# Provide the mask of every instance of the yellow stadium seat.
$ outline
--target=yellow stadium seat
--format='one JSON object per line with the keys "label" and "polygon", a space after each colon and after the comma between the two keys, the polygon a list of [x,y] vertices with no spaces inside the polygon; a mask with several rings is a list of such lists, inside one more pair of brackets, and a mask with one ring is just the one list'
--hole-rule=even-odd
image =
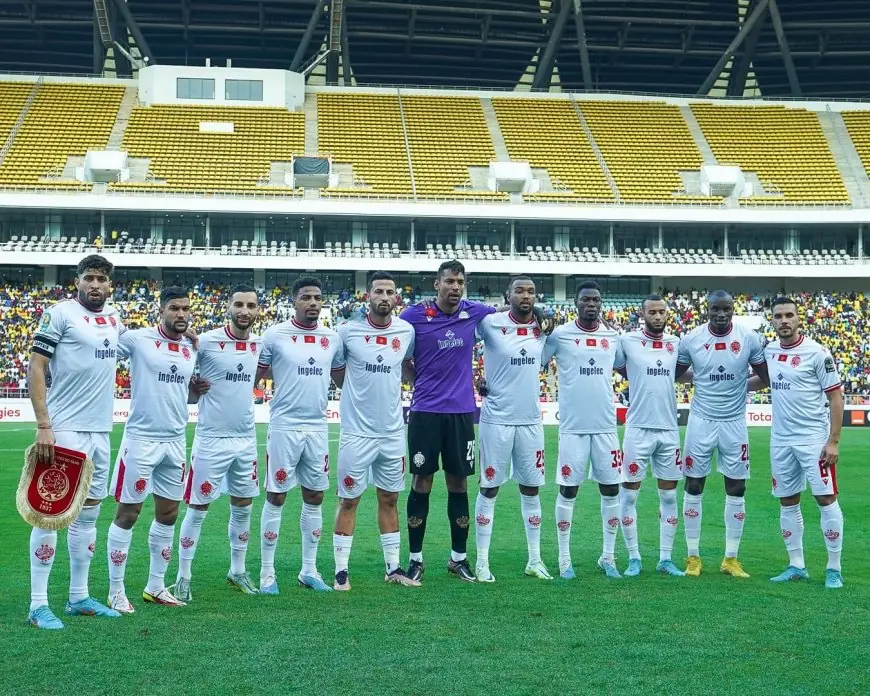
{"label": "yellow stadium seat", "polygon": [[870,112],[866,111],[848,111],[841,114],[847,127],[849,134],[866,172],[870,175]]}

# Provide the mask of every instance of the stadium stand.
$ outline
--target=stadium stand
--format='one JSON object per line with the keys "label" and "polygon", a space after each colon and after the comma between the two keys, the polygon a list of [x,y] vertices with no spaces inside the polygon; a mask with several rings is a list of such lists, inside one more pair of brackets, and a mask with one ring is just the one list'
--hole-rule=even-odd
{"label": "stadium stand", "polygon": [[[744,171],[755,172],[764,188],[775,195],[781,193],[780,201],[787,204],[810,203],[849,204],[849,198],[816,114],[805,110],[772,105],[746,107],[717,105],[708,103],[694,103],[691,108],[719,164],[740,166]],[[741,201],[748,204],[759,203],[769,205],[777,199],[767,196],[757,196]]]}
{"label": "stadium stand", "polygon": [[870,175],[870,112],[866,111],[843,111],[842,117],[846,125],[849,134],[866,172]]}
{"label": "stadium stand", "polygon": [[[271,163],[290,163],[294,154],[303,155],[305,146],[304,114],[280,108],[258,107],[232,107],[155,105],[135,108],[131,114],[122,145],[131,158],[149,158],[149,180],[144,182],[113,183],[112,187],[119,190],[252,191],[287,194],[292,189],[281,185],[263,186],[269,181]],[[233,123],[234,133],[200,132],[200,122],[216,122]]]}
{"label": "stadium stand", "polygon": [[532,167],[546,169],[555,191],[526,196],[527,200],[550,201],[589,201],[614,202],[614,197],[602,168],[582,128],[572,102],[565,100],[547,100],[507,98],[494,98],[492,102],[507,149],[512,159],[529,161]]}
{"label": "stadium stand", "polygon": [[[615,180],[622,200],[626,202],[674,201],[676,194],[683,186],[679,171],[700,171],[702,157],[678,106],[662,102],[644,101],[580,101],[578,105]],[[678,202],[720,202],[720,198],[696,196],[679,196]]]}
{"label": "stadium stand", "polygon": [[0,186],[22,186],[83,187],[79,181],[59,180],[70,156],[84,156],[88,149],[105,149],[124,95],[123,86],[65,83],[61,84],[43,84],[39,89],[7,156],[0,169]]}
{"label": "stadium stand", "polygon": [[402,117],[398,97],[390,95],[321,93],[317,95],[318,145],[319,152],[332,154],[334,164],[349,164],[353,166],[353,186],[349,183],[321,192],[327,196],[357,196],[386,195],[409,196],[413,193],[404,137]]}
{"label": "stadium stand", "polygon": [[0,141],[5,142],[18,118],[33,88],[33,83],[7,82],[0,82]]}
{"label": "stadium stand", "polygon": [[[460,187],[471,187],[469,167],[487,167],[496,157],[485,119],[480,99],[471,97],[401,96],[402,106],[404,112],[417,194],[417,198],[460,197],[466,193]],[[503,193],[479,190],[468,191],[468,195],[497,198],[507,200],[507,194]]]}

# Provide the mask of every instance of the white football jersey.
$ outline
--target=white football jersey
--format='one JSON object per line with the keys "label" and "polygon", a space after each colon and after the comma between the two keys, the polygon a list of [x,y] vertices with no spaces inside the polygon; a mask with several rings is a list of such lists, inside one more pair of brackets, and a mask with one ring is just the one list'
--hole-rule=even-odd
{"label": "white football jersey", "polygon": [[193,374],[197,356],[189,339],[183,337],[179,340],[169,338],[160,326],[127,331],[123,334],[118,343],[119,357],[130,358],[131,386],[131,407],[124,434],[137,440],[158,441],[169,441],[184,437],[188,418],[188,391],[190,378]]}
{"label": "white football jersey", "polygon": [[54,431],[108,432],[112,430],[117,351],[119,335],[126,330],[115,308],[106,304],[100,312],[92,312],[75,299],[60,301],[44,311],[33,340],[32,351],[49,358],[50,386],[47,393],[47,408]]}
{"label": "white football jersey", "polygon": [[841,381],[836,366],[829,350],[806,336],[801,336],[797,343],[791,346],[783,347],[778,340],[772,341],[764,350],[771,384],[772,418],[771,441],[779,441],[791,444],[823,442],[829,436],[830,414],[826,393],[841,388]]}
{"label": "white football jersey", "polygon": [[200,397],[197,433],[202,436],[213,437],[249,437],[255,434],[253,389],[262,342],[259,336],[252,334],[245,340],[234,336],[228,326],[203,333],[199,337],[199,348],[197,352],[197,366],[199,375],[210,383],[209,391]]}
{"label": "white football jersey", "polygon": [[326,411],[331,380],[330,369],[340,366],[335,357],[342,353],[341,339],[338,333],[332,329],[318,324],[312,328],[303,327],[292,319],[270,327],[263,336],[263,344],[259,359],[259,367],[271,367],[275,393],[270,403],[270,428],[278,430],[320,430],[326,428],[327,421]]}
{"label": "white football jersey", "polygon": [[708,323],[694,329],[680,339],[677,364],[692,366],[694,374],[694,393],[691,404],[691,411],[704,419],[718,421],[735,420],[745,417],[749,366],[763,364],[765,359],[759,334],[744,324],[733,324],[727,333],[720,335],[713,333]]}
{"label": "white football jersey", "polygon": [[555,356],[558,373],[559,432],[584,434],[616,433],[616,412],[614,404],[612,382],[614,361],[620,334],[600,323],[595,329],[587,331],[575,321],[558,326],[547,339],[543,360],[545,366]]}
{"label": "white football jersey", "polygon": [[385,328],[372,325],[368,317],[362,321],[345,322],[337,328],[343,351],[336,356],[336,365],[344,366],[345,374],[340,403],[342,433],[366,437],[377,437],[403,431],[404,423],[401,398],[402,362],[413,357],[415,332],[411,324],[395,316]]}
{"label": "white football jersey", "polygon": [[545,337],[535,322],[524,324],[517,322],[509,311],[487,315],[478,325],[477,332],[484,345],[484,370],[488,391],[481,409],[480,421],[504,425],[533,425],[541,422],[539,403],[540,389],[539,373],[542,367],[542,356],[545,344]]}
{"label": "white football jersey", "polygon": [[629,385],[630,404],[625,424],[635,427],[664,430],[678,430],[675,384],[679,338],[666,334],[661,337],[653,337],[642,330],[620,335],[614,368],[626,368]]}

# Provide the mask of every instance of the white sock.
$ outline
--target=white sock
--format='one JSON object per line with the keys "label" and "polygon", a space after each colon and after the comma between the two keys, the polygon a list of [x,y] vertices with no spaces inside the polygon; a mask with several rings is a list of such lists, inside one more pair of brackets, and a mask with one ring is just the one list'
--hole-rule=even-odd
{"label": "white sock", "polygon": [[702,514],[702,494],[695,495],[685,492],[683,502],[683,516],[685,536],[687,548],[687,555],[692,556],[700,556],[699,550],[701,530]]}
{"label": "white sock", "polygon": [[790,506],[781,506],[780,515],[781,531],[789,557],[789,564],[797,568],[805,568],[802,543],[803,539],[804,525],[800,504]]}
{"label": "white sock", "polygon": [[615,558],[615,548],[620,515],[620,504],[618,496],[604,496],[602,495],[600,499],[600,512],[602,521],[603,539],[603,548],[602,557],[604,560],[613,562]]}
{"label": "white sock", "polygon": [[48,604],[48,583],[54,559],[57,543],[57,532],[37,528],[33,528],[30,537],[30,546],[31,598],[30,611],[34,610],[41,606]]}
{"label": "white sock", "polygon": [[820,506],[821,518],[820,523],[828,553],[828,559],[827,568],[839,571],[841,570],[841,563],[840,559],[842,547],[844,524],[843,514],[838,501],[835,500],[832,504],[825,506]]}
{"label": "white sock", "polygon": [[571,564],[570,541],[573,515],[576,498],[566,498],[560,492],[557,496],[555,510],[556,518],[558,549],[559,565],[560,571]]}
{"label": "white sock", "polygon": [[250,531],[252,511],[252,505],[242,506],[230,505],[230,517],[228,525],[228,533],[230,549],[230,573],[234,575],[246,573],[246,560]]}
{"label": "white sock", "polygon": [[409,552],[409,561],[415,561],[419,563],[423,563],[423,556],[422,552]]}
{"label": "white sock", "polygon": [[319,541],[322,533],[322,511],[320,505],[310,505],[303,502],[300,518],[300,528],[302,540],[302,574],[317,574],[316,564]]}
{"label": "white sock", "polygon": [[524,521],[528,551],[528,561],[529,565],[541,562],[540,547],[541,525],[541,506],[539,494],[529,496],[521,494],[521,509]]}
{"label": "white sock", "polygon": [[124,580],[127,560],[132,538],[133,530],[127,530],[118,526],[113,522],[110,526],[107,538],[108,565],[110,584],[110,595],[125,594]]}
{"label": "white sock", "polygon": [[335,568],[336,575],[341,571],[348,571],[349,559],[351,553],[353,540],[353,535],[345,535],[333,534],[333,545]]}
{"label": "white sock", "polygon": [[494,522],[494,512],[497,496],[492,498],[488,498],[478,492],[475,507],[475,512],[476,560],[476,565],[488,567],[489,561],[489,553]]}
{"label": "white sock", "polygon": [[145,590],[150,593],[156,594],[165,588],[165,574],[172,556],[175,525],[166,525],[159,523],[155,518],[151,525],[148,539],[150,555],[150,563],[148,583]]}
{"label": "white sock", "polygon": [[274,505],[267,500],[264,505],[261,516],[261,566],[260,577],[261,581],[270,576],[276,576],[274,562],[280,530],[283,506]]}
{"label": "white sock", "polygon": [[178,579],[185,579],[190,580],[192,576],[191,571],[192,564],[200,536],[203,522],[207,514],[207,510],[200,510],[192,507],[188,507],[180,529],[180,547],[179,556]]}
{"label": "white sock", "polygon": [[668,490],[658,489],[660,504],[660,562],[671,560],[673,547],[677,529],[678,519],[677,497],[678,497],[676,489],[672,489]]}
{"label": "white sock", "polygon": [[396,532],[381,534],[380,538],[383,551],[387,574],[399,567],[400,549],[400,534],[397,530]]}
{"label": "white sock", "polygon": [[70,578],[69,599],[71,603],[81,601],[89,597],[88,583],[90,566],[94,553],[97,535],[96,522],[99,516],[101,504],[88,507],[83,507],[78,517],[68,529],[67,541],[70,558]]}
{"label": "white sock", "polygon": [[636,506],[639,489],[632,489],[621,487],[619,496],[622,531],[627,551],[630,559],[640,559],[637,526],[637,513]]}
{"label": "white sock", "polygon": [[726,495],[725,502],[725,527],[726,531],[725,548],[725,556],[734,558],[738,557],[740,542],[743,534],[745,515],[745,501],[744,497],[732,496]]}
{"label": "white sock", "polygon": [[451,550],[451,558],[454,562],[458,563],[467,559],[467,553],[463,552],[458,552]]}

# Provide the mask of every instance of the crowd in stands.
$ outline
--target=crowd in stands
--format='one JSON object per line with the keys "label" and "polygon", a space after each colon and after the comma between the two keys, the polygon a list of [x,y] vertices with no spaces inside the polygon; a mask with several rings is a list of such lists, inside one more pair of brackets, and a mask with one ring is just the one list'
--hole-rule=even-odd
{"label": "crowd in stands", "polygon": [[[861,293],[830,293],[799,294],[795,297],[804,313],[804,326],[807,333],[831,349],[849,394],[858,399],[870,398],[870,298]],[[0,319],[3,329],[0,333],[0,392],[22,396],[26,386],[26,370],[33,332],[43,311],[57,300],[74,295],[73,286],[46,288],[31,284],[0,283]],[[112,301],[119,308],[128,328],[137,328],[156,323],[158,286],[154,281],[136,281],[116,287]],[[222,326],[229,288],[200,282],[191,289],[193,329],[199,332]],[[704,291],[666,292],[665,298],[671,309],[667,331],[680,335],[705,322],[706,298]],[[288,319],[293,311],[288,288],[261,290],[261,319],[255,330],[261,332],[271,324]],[[324,322],[334,326],[346,319],[360,318],[365,298],[362,294],[344,290],[328,299],[322,317]],[[770,340],[774,335],[765,313],[770,307],[772,297],[738,295],[735,299],[736,315],[758,316],[759,329]],[[616,307],[608,306],[606,298],[603,319],[621,330],[632,330],[640,324],[639,303]],[[541,375],[541,400],[556,400],[558,384],[555,364],[550,364],[549,371]],[[577,317],[573,304],[559,304],[546,307],[558,324],[573,320]],[[118,371],[117,383],[119,396],[128,394],[130,377],[124,365]],[[614,387],[617,399],[627,403],[627,382],[615,374]],[[419,288],[403,288],[403,302],[407,304],[417,300],[422,294]],[[474,357],[475,376],[479,377],[483,369],[483,351],[478,345]],[[678,398],[685,403],[691,399],[691,386],[678,384]],[[269,394],[272,384],[259,385]],[[411,386],[405,384],[405,395],[410,396]],[[754,399],[765,399],[766,395],[754,395]]]}

